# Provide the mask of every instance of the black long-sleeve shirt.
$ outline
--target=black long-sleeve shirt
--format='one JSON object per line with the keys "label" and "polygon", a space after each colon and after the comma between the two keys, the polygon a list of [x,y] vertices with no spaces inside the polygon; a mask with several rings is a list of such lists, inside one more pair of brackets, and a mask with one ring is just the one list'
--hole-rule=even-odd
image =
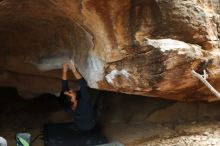
{"label": "black long-sleeve shirt", "polygon": [[77,101],[78,99],[76,110],[74,111],[72,111],[71,106],[70,98],[64,94],[65,91],[69,91],[68,82],[67,80],[62,80],[62,87],[60,96],[60,100],[62,104],[65,108],[71,109],[74,117],[74,120],[76,124],[80,129],[85,130],[89,129],[95,125],[94,115],[93,110],[91,103],[87,84],[84,78],[82,78],[76,81],[80,87],[80,89],[81,90],[77,91]]}

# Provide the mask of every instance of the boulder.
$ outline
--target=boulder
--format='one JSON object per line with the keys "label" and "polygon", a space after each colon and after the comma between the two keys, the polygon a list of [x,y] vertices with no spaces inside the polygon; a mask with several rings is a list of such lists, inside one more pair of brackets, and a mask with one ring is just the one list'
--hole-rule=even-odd
{"label": "boulder", "polygon": [[219,39],[220,35],[220,4],[218,0],[195,0],[187,1],[165,0],[140,0],[142,1],[128,0],[80,0],[26,0],[22,1],[16,0],[0,0],[0,86],[7,86],[16,87],[23,97],[31,97],[43,93],[49,93],[54,94],[59,93],[60,85],[59,85],[61,74],[60,70],[64,61],[73,59],[82,76],[87,80],[89,87],[97,89],[147,96],[158,97],[169,99],[185,101],[202,100],[209,100],[217,98],[200,81],[192,76],[192,70],[202,73],[205,69],[209,76],[208,80],[219,92],[220,88],[220,43]]}

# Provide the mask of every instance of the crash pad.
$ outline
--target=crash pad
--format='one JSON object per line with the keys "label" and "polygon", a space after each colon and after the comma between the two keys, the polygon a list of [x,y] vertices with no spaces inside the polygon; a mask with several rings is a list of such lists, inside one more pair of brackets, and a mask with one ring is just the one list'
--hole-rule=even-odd
{"label": "crash pad", "polygon": [[107,143],[107,139],[106,138],[102,132],[100,126],[96,126],[92,129],[88,131],[80,131],[76,129],[74,123],[48,123],[46,124],[45,124],[43,129],[44,141],[44,145],[47,146],[85,146],[98,145]]}

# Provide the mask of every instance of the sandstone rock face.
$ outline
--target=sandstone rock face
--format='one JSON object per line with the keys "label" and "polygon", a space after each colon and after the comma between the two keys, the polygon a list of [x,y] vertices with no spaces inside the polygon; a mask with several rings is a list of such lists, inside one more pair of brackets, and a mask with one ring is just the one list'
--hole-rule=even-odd
{"label": "sandstone rock face", "polygon": [[187,101],[196,100],[208,100],[215,97],[200,81],[192,76],[191,71],[194,70],[201,73],[204,69],[208,72],[210,83],[218,90],[220,90],[220,49],[220,1],[218,0],[143,0],[139,1],[131,0],[79,0],[26,0],[22,1],[16,0],[0,0],[0,86],[12,86],[17,88],[20,94],[27,97],[46,92],[54,94],[59,92],[60,69],[63,61],[73,59],[76,63],[77,67],[91,88],[148,96]]}

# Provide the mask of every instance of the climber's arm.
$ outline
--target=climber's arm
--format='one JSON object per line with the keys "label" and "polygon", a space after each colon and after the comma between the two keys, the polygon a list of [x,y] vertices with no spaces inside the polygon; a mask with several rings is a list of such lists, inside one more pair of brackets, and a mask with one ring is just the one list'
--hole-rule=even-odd
{"label": "climber's arm", "polygon": [[63,64],[62,73],[62,80],[61,87],[62,85],[61,89],[62,87],[61,92],[68,91],[69,91],[68,82],[67,78],[68,64],[66,63]]}
{"label": "climber's arm", "polygon": [[82,78],[81,74],[78,72],[75,66],[75,63],[71,60],[69,64],[69,66],[73,73],[74,77],[78,80]]}
{"label": "climber's arm", "polygon": [[70,67],[72,71],[74,76],[77,80],[77,82],[80,87],[80,93],[83,99],[84,97],[84,100],[89,100],[90,96],[89,98],[88,86],[86,81],[77,70],[73,61],[70,62]]}
{"label": "climber's arm", "polygon": [[65,94],[66,91],[69,91],[68,81],[67,78],[68,64],[66,63],[63,64],[62,73],[62,75],[61,79],[62,77],[61,84],[61,92],[59,98],[60,104],[66,108],[70,107],[70,103],[71,104],[66,95]]}

